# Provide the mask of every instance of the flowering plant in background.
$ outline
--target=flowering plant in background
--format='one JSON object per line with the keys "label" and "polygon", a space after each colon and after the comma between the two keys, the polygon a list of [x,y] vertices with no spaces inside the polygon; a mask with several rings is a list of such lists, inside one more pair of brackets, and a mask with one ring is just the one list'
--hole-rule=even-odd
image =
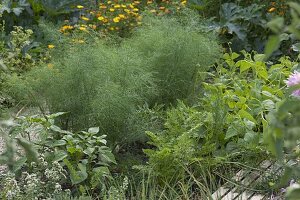
{"label": "flowering plant in background", "polygon": [[273,1],[269,2],[268,9],[267,11],[270,13],[274,13],[280,16],[283,16],[287,14],[288,8],[287,1],[285,0],[276,0],[278,1]]}
{"label": "flowering plant in background", "polygon": [[132,29],[142,24],[142,18],[141,13],[145,11],[152,14],[156,15],[160,15],[171,14],[176,12],[181,9],[186,5],[187,1],[185,0],[178,0],[174,1],[164,0],[157,2],[155,0],[141,1],[117,0],[112,1],[108,1],[103,3],[99,3],[96,8],[86,8],[81,5],[77,5],[76,7],[80,12],[81,15],[77,24],[72,26],[68,20],[65,25],[61,27],[60,31],[63,33],[67,33],[71,32],[75,30],[84,31],[93,30],[98,31],[104,33],[110,33],[115,32],[122,36]]}
{"label": "flowering plant in background", "polygon": [[[286,81],[287,86],[290,87],[295,86],[300,84],[300,73],[298,71],[294,71],[294,73],[290,75],[288,79]],[[298,90],[294,90],[292,94],[293,96],[300,97],[300,89],[296,89]]]}

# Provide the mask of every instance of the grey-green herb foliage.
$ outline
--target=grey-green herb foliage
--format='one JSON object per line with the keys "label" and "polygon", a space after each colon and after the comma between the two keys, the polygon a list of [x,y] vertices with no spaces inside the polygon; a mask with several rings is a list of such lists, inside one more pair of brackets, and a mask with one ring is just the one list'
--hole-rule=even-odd
{"label": "grey-green herb foliage", "polygon": [[208,69],[209,65],[213,64],[219,55],[219,47],[215,41],[196,31],[189,25],[182,26],[173,19],[161,18],[149,19],[144,27],[139,30],[133,37],[118,45],[107,45],[97,39],[92,44],[80,45],[68,45],[68,42],[61,43],[57,41],[68,41],[57,35],[52,40],[57,47],[61,46],[61,50],[55,48],[53,56],[53,69],[46,66],[34,69],[22,78],[17,77],[8,84],[10,92],[15,96],[30,102],[34,101],[40,103],[38,99],[45,100],[51,113],[63,111],[70,113],[63,122],[65,126],[62,128],[71,128],[77,130],[94,126],[100,127],[100,132],[108,135],[109,140],[119,142],[130,138],[127,127],[128,117],[133,115],[138,105],[142,106],[146,102],[152,103],[156,102],[169,104],[178,99],[186,98],[193,89],[198,71],[204,72]]}
{"label": "grey-green herb foliage", "polygon": [[[194,20],[190,20],[190,23],[186,22],[184,26],[173,18],[158,18],[148,17],[145,21],[146,25],[136,31],[133,37],[129,39],[125,42],[124,46],[130,46],[138,52],[143,59],[148,69],[154,73],[155,80],[158,86],[159,96],[154,100],[158,103],[165,103],[163,104],[175,103],[177,99],[182,99],[187,97],[193,92],[195,80],[198,72],[205,72],[220,56],[220,48],[215,39],[198,31]],[[193,17],[191,13],[191,19]]]}

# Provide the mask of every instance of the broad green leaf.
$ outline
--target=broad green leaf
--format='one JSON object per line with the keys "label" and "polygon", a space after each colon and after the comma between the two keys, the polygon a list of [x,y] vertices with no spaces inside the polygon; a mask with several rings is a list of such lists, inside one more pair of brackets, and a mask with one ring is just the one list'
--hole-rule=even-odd
{"label": "broad green leaf", "polygon": [[284,26],[284,18],[282,17],[278,17],[272,20],[273,21],[268,22],[267,26],[275,33],[280,33],[282,30]]}
{"label": "broad green leaf", "polygon": [[48,116],[48,118],[56,118],[65,114],[67,113],[65,112],[56,112],[58,113],[54,113]]}
{"label": "broad green leaf", "polygon": [[300,50],[300,43],[297,43],[292,45],[292,49],[297,52],[299,52]]}
{"label": "broad green leaf", "polygon": [[275,108],[275,104],[272,100],[268,99],[269,100],[264,100],[262,103],[263,108],[269,111],[272,110],[276,109]]}
{"label": "broad green leaf", "polygon": [[252,131],[248,131],[247,133],[246,131],[244,138],[245,142],[254,144],[258,145],[259,143],[259,134],[256,132]]}
{"label": "broad green leaf", "polygon": [[253,66],[253,63],[250,62],[245,60],[241,60],[237,62],[236,65],[238,67],[240,67],[240,71],[241,73],[247,70]]}
{"label": "broad green leaf", "polygon": [[60,151],[56,151],[53,159],[53,163],[55,161],[61,161],[67,157],[68,155],[65,151],[61,150]]}
{"label": "broad green leaf", "polygon": [[227,140],[237,135],[238,135],[238,130],[233,126],[235,125],[230,125],[227,130],[225,137],[225,140]]}
{"label": "broad green leaf", "polygon": [[51,146],[53,147],[62,146],[66,145],[67,142],[64,140],[57,140],[53,143],[52,144]]}
{"label": "broad green leaf", "polygon": [[231,59],[233,60],[241,56],[237,53],[233,52],[231,55]]}
{"label": "broad green leaf", "polygon": [[249,120],[255,123],[256,125],[257,123],[257,122],[253,117],[251,114],[244,110],[240,110],[238,113],[238,115],[242,118],[248,119]]}
{"label": "broad green leaf", "polygon": [[85,154],[91,156],[95,150],[95,148],[93,147],[89,147],[83,151]]}
{"label": "broad green leaf", "polygon": [[114,156],[110,151],[104,151],[100,156],[102,161],[108,163],[112,163],[117,164]]}
{"label": "broad green leaf", "polygon": [[18,138],[16,139],[18,144],[23,148],[26,154],[26,156],[29,162],[38,162],[38,153],[34,147],[33,144],[26,140],[27,139],[22,138]]}
{"label": "broad green leaf", "polygon": [[79,171],[76,170],[69,160],[65,159],[64,158],[64,163],[65,163],[70,173],[70,178],[73,185],[79,184],[80,183],[87,179],[88,175],[86,171],[86,166],[80,163],[79,163],[77,167],[78,167]]}
{"label": "broad green leaf", "polygon": [[265,64],[262,62],[256,62],[255,69],[259,77],[264,78],[262,79],[268,80],[268,74]]}
{"label": "broad green leaf", "polygon": [[266,55],[265,59],[268,59],[272,54],[272,53],[278,49],[280,45],[280,37],[277,35],[273,35],[271,36],[270,36],[265,47],[265,55]]}
{"label": "broad green leaf", "polygon": [[97,134],[99,131],[99,127],[92,127],[88,129],[88,132],[91,133]]}
{"label": "broad green leaf", "polygon": [[264,61],[265,55],[263,54],[255,54],[254,56],[254,60],[257,61],[263,62]]}
{"label": "broad green leaf", "polygon": [[51,124],[50,129],[55,132],[60,132],[58,133],[62,132],[62,129],[60,127],[53,125],[52,126]]}

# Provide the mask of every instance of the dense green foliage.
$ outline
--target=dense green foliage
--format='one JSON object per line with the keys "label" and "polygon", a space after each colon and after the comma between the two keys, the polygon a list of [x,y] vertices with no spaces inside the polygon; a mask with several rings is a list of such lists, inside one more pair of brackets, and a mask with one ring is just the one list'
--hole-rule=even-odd
{"label": "dense green foliage", "polygon": [[186,98],[194,92],[195,86],[195,81],[199,79],[198,72],[205,72],[220,56],[218,44],[215,42],[213,37],[208,37],[206,34],[197,32],[193,29],[194,24],[187,24],[183,26],[179,24],[173,19],[165,19],[161,20],[155,19],[146,21],[147,25],[141,28],[128,40],[126,42],[125,46],[132,46],[140,55],[147,66],[153,73],[158,88],[159,96],[155,101],[155,102],[167,104],[173,103],[178,99]]}
{"label": "dense green foliage", "polygon": [[[129,199],[207,199],[221,185],[228,181],[240,170],[256,170],[259,163],[267,159],[275,162],[285,171],[274,174],[271,170],[246,189],[266,194],[270,192],[292,199],[297,199],[300,176],[299,169],[299,98],[300,94],[299,51],[299,29],[300,7],[295,3],[288,3],[284,0],[270,1],[246,0],[222,0],[130,1],[124,0],[104,1],[66,0],[62,1],[24,0],[17,1],[5,0],[0,4],[1,28],[0,57],[0,137],[4,139],[5,149],[0,149],[0,164],[8,167],[0,171],[0,195],[1,199]],[[285,188],[294,184],[284,192],[279,192],[279,188]],[[246,188],[242,183],[235,183],[237,187]],[[287,12],[289,4],[292,12]]]}
{"label": "dense green foliage", "polygon": [[161,18],[162,19],[153,19],[133,37],[120,46],[109,46],[95,39],[94,44],[78,45],[72,45],[68,51],[64,46],[64,56],[58,55],[57,58],[53,57],[52,67],[35,68],[20,80],[14,80],[8,84],[13,87],[9,90],[15,92],[16,96],[28,95],[25,99],[36,102],[34,96],[39,95],[45,99],[50,111],[55,112],[65,111],[69,114],[63,122],[63,127],[77,130],[93,126],[99,126],[101,131],[106,134],[113,141],[126,140],[126,119],[133,114],[135,109],[147,102],[151,104],[158,103],[172,103],[176,100],[188,97],[194,89],[198,72],[204,72],[218,58],[219,54],[217,43],[208,39],[200,33],[190,31],[188,26],[183,26],[174,20]]}

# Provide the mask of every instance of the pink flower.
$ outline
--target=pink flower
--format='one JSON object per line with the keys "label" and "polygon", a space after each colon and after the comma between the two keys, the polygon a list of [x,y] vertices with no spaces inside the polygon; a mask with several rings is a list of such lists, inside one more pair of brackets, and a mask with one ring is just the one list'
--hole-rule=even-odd
{"label": "pink flower", "polygon": [[[300,83],[300,73],[298,71],[294,71],[294,73],[290,75],[288,79],[285,82],[289,88],[290,87],[292,86],[299,85]],[[293,91],[292,95],[295,96],[300,97],[300,89],[296,89],[298,90]]]}

